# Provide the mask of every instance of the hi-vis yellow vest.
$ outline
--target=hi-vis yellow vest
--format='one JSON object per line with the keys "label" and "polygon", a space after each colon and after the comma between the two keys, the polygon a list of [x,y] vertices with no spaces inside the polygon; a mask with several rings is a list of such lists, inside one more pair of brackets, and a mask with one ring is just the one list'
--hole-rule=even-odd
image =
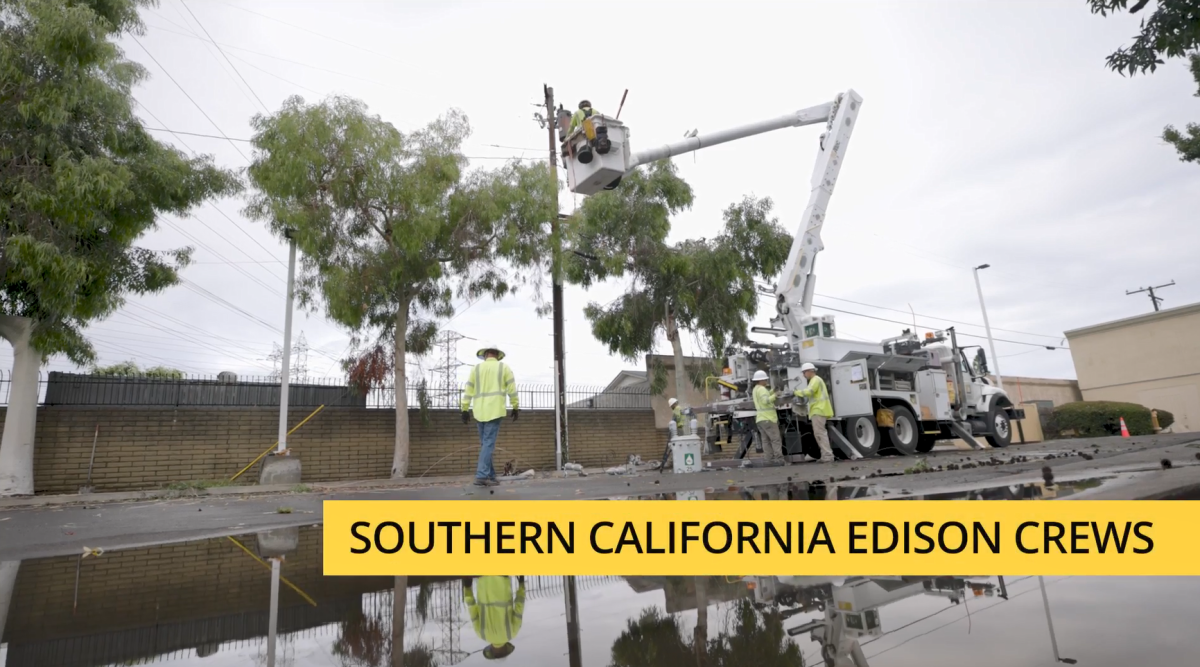
{"label": "hi-vis yellow vest", "polygon": [[519,585],[514,599],[510,576],[482,576],[474,581],[478,595],[477,599],[469,586],[464,588],[464,597],[475,632],[482,639],[495,646],[502,646],[514,639],[521,629],[526,595],[524,585]]}
{"label": "hi-vis yellow vest", "polygon": [[513,372],[508,366],[493,358],[488,359],[474,367],[468,380],[461,402],[461,410],[466,411],[473,408],[473,415],[477,421],[485,422],[503,418],[506,414],[505,399],[506,394],[513,409],[518,408],[518,398]]}
{"label": "hi-vis yellow vest", "polygon": [[830,418],[834,416],[826,385],[820,376],[815,375],[809,382],[806,389],[794,391],[796,396],[808,398],[808,415],[813,416],[822,416]]}
{"label": "hi-vis yellow vest", "polygon": [[775,405],[776,394],[764,386],[760,385],[755,387],[752,394],[756,411],[756,422],[768,421],[778,423],[778,418],[777,409]]}

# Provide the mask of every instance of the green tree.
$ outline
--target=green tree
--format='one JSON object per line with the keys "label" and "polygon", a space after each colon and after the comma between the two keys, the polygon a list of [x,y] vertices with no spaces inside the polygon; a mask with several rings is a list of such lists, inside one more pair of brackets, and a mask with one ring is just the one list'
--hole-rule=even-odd
{"label": "green tree", "polygon": [[627,626],[611,647],[610,667],[656,667],[662,665],[684,665],[694,662],[693,652],[681,637],[681,630],[675,617],[663,614],[657,607],[644,609],[636,620],[631,619],[627,622]]}
{"label": "green tree", "polygon": [[[676,397],[684,401],[684,375],[691,370],[693,384],[700,384],[709,369],[684,369],[680,331],[688,330],[698,337],[711,358],[719,358],[729,344],[747,340],[748,324],[759,308],[755,278],[772,279],[786,262],[792,238],[771,216],[772,200],[748,197],[724,210],[724,227],[714,239],[692,239],[670,244],[666,240],[671,228],[671,216],[691,206],[693,199],[691,188],[679,177],[673,164],[663,160],[627,175],[618,188],[588,197],[572,222],[569,240],[575,252],[565,260],[567,280],[585,287],[610,279],[630,279],[625,294],[606,306],[592,302],[584,309],[595,337],[608,346],[609,350],[631,360],[651,351],[660,332],[670,342],[675,359]],[[662,391],[662,369],[655,369],[655,392]]]}
{"label": "green tree", "polygon": [[131,377],[142,377],[160,379],[183,379],[184,373],[180,370],[163,366],[156,366],[142,370],[135,361],[130,360],[105,367],[93,366],[91,370],[92,375]]}
{"label": "green tree", "polygon": [[[1140,73],[1153,72],[1168,58],[1188,57],[1192,76],[1200,89],[1200,0],[1157,0],[1153,11],[1141,21],[1140,30],[1130,46],[1120,48],[1106,58],[1107,66],[1114,71],[1129,76]],[[1168,125],[1161,135],[1163,140],[1176,148],[1182,162],[1200,162],[1200,124],[1189,122],[1183,130]],[[1137,0],[1131,8],[1127,0],[1088,0],[1092,12],[1104,16],[1127,10],[1131,14],[1137,14],[1149,4],[1149,0]],[[1195,96],[1200,97],[1199,89]]]}
{"label": "green tree", "polygon": [[396,390],[396,435],[392,477],[406,476],[409,456],[409,428],[405,365],[406,353],[422,354],[430,350],[439,320],[452,314],[452,297],[501,299],[522,284],[540,284],[540,272],[516,269],[544,265],[550,217],[556,215],[554,184],[545,166],[510,163],[496,169],[469,171],[460,147],[471,132],[467,117],[453,110],[421,129],[405,134],[373,114],[359,101],[338,96],[311,105],[294,96],[275,114],[253,118],[255,155],[248,173],[257,190],[246,212],[281,236],[290,228],[303,255],[296,289],[302,304],[316,311],[322,303],[327,316],[351,330],[357,350],[344,364],[353,384],[363,390],[390,382]]}
{"label": "green tree", "polygon": [[236,192],[237,177],[214,166],[211,157],[189,157],[149,136],[134,113],[131,89],[147,75],[142,67],[124,58],[115,41],[119,34],[143,30],[137,11],[151,0],[0,0],[0,206],[0,335],[13,345],[14,362],[9,407],[0,448],[0,495],[33,493],[32,469],[38,370],[47,358],[61,353],[79,365],[91,363],[96,354],[83,333],[85,326],[118,310],[127,295],[159,292],[178,282],[177,270],[187,263],[190,250],[152,251],[134,245],[162,213],[183,214],[212,197]]}

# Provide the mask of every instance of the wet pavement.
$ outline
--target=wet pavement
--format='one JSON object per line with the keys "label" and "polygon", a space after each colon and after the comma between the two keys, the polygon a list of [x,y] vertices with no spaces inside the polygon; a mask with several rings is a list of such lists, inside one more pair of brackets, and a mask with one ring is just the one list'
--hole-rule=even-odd
{"label": "wet pavement", "polygon": [[820,488],[827,497],[850,500],[936,498],[948,493],[979,493],[992,488],[985,497],[1011,497],[1002,489],[1045,485],[1047,473],[1058,487],[1083,480],[1101,480],[1100,486],[1062,496],[1067,499],[1084,498],[1135,499],[1168,498],[1200,490],[1200,434],[1178,434],[1146,437],[1059,441],[987,451],[943,451],[920,457],[889,457],[829,464],[806,463],[785,467],[740,469],[721,466],[694,475],[643,471],[632,475],[519,481],[486,490],[463,482],[418,486],[420,480],[404,480],[403,486],[387,486],[387,481],[314,485],[313,492],[247,496],[227,494],[187,496],[171,500],[107,503],[85,496],[74,496],[45,507],[6,507],[0,498],[0,561],[77,554],[86,546],[113,550],[239,534],[281,527],[322,523],[324,500],[503,500],[635,498],[682,494],[734,500],[756,489],[791,484]]}
{"label": "wet pavement", "polygon": [[[602,667],[696,665],[700,667],[793,667],[823,665],[921,666],[970,664],[974,667],[1057,664],[1055,658],[1096,666],[1196,664],[1200,639],[1193,626],[1200,615],[1200,577],[1009,577],[951,574],[941,577],[758,577],[739,575],[704,577],[323,577],[321,526],[308,525],[208,539],[0,563],[0,667],[96,667],[115,664],[384,666],[485,665],[496,652],[513,651],[506,664]],[[793,481],[697,491],[614,496],[610,499],[802,500],[853,499],[873,486]],[[925,499],[1072,499],[1151,473],[1120,473],[1065,481],[1020,483],[923,493]]]}

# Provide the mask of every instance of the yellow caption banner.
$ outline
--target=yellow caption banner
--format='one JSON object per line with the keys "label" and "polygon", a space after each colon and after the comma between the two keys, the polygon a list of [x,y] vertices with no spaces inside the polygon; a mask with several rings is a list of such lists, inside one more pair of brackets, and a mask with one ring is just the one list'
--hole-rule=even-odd
{"label": "yellow caption banner", "polygon": [[738,502],[602,501],[328,501],[324,503],[324,574],[329,575],[443,576],[524,575],[876,575],[943,575],[948,572],[979,572],[1012,575],[1200,575],[1200,501],[863,501],[841,502],[755,501]]}

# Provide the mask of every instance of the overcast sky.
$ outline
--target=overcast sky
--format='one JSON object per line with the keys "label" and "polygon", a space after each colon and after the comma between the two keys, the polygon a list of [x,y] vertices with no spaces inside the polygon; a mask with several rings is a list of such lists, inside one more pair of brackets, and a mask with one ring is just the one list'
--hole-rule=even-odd
{"label": "overcast sky", "polygon": [[[504,157],[544,159],[546,134],[532,118],[547,83],[569,109],[586,96],[603,112],[614,113],[624,90],[630,90],[622,114],[636,148],[676,140],[689,130],[714,131],[817,105],[852,87],[865,104],[828,212],[817,269],[817,313],[836,309],[841,336],[876,341],[900,331],[915,316],[921,331],[960,322],[959,332],[980,335],[982,319],[970,267],[990,263],[980,275],[995,336],[997,349],[1003,374],[1074,378],[1069,351],[1040,348],[1062,343],[1062,331],[1151,311],[1149,298],[1125,290],[1177,281],[1162,292],[1166,308],[1200,301],[1200,232],[1193,220],[1200,207],[1200,166],[1182,163],[1159,138],[1164,125],[1200,120],[1200,100],[1183,63],[1173,62],[1152,75],[1127,79],[1105,68],[1104,57],[1136,34],[1136,19],[1092,16],[1084,0],[900,2],[544,2],[324,2],[163,0],[145,14],[146,36],[121,41],[128,56],[146,66],[152,77],[134,92],[148,127],[231,137],[233,141],[155,131],[160,138],[238,169],[247,165],[250,117],[298,93],[311,102],[333,93],[355,96],[402,131],[414,130],[453,106],[467,112],[475,131],[465,150],[477,167],[496,167]],[[191,218],[166,220],[143,243],[155,249],[194,246],[196,263],[184,271],[185,285],[131,303],[90,332],[104,364],[134,359],[144,366],[164,364],[198,373],[268,374],[272,344],[282,341],[287,250],[264,227],[241,217],[242,200],[206,204]],[[715,235],[724,208],[747,194],[773,197],[781,225],[794,230],[805,205],[819,128],[787,129],[675,158],[682,176],[696,189],[696,205],[674,221],[672,240]],[[479,338],[503,346],[520,382],[552,382],[551,321],[537,318],[527,295],[462,305],[447,327],[471,338],[458,345],[458,360],[472,363]],[[608,356],[581,313],[585,303],[612,301],[623,285],[566,290],[567,383],[605,385],[619,370],[644,366]],[[319,314],[298,314],[293,335],[305,334],[310,376],[337,376],[349,334]],[[772,302],[766,298],[756,324],[767,324]],[[65,359],[53,359],[48,370],[71,370]],[[208,38],[216,41],[237,68],[236,73]],[[564,190],[564,211],[577,204]],[[428,370],[438,360],[415,360]],[[6,345],[0,364],[12,364]]]}

